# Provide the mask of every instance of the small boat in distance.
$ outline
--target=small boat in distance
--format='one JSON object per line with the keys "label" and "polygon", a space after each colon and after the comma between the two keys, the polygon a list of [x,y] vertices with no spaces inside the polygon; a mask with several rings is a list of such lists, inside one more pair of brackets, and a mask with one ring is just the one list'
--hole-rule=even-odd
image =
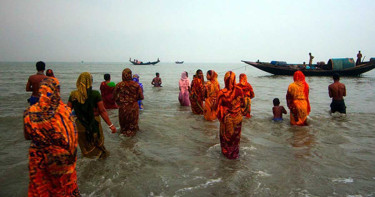
{"label": "small boat in distance", "polygon": [[151,62],[144,62],[134,59],[132,61],[130,57],[129,61],[134,65],[154,65],[160,62],[159,58],[158,57],[157,61]]}
{"label": "small boat in distance", "polygon": [[183,61],[175,61],[176,64],[183,64],[185,62]]}
{"label": "small boat in distance", "polygon": [[267,62],[259,62],[259,59],[257,62],[245,61],[241,61],[261,70],[275,75],[286,75],[293,76],[294,72],[298,70],[302,71],[305,76],[332,76],[335,72],[342,76],[358,76],[375,68],[375,59],[371,57],[371,60],[367,62],[362,62],[358,65],[355,65],[353,58],[331,58],[327,64],[313,64],[311,69],[308,65],[300,64],[287,64],[286,62],[272,61],[271,63]]}

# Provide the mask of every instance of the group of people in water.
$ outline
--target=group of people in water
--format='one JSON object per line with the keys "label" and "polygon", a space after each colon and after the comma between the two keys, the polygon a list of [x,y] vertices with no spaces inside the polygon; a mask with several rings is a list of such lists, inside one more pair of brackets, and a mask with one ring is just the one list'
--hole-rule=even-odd
{"label": "group of people in water", "polygon": [[[79,196],[76,168],[77,154],[77,147],[79,143],[83,157],[105,159],[109,154],[104,145],[104,138],[101,117],[113,133],[118,132],[108,116],[106,109],[118,109],[120,132],[124,135],[130,137],[134,136],[138,130],[139,110],[143,108],[143,88],[138,75],[132,75],[132,71],[128,67],[122,71],[122,81],[116,84],[112,82],[109,74],[104,74],[104,80],[100,86],[100,92],[92,88],[93,79],[90,73],[84,72],[79,75],[76,84],[76,89],[70,93],[68,104],[61,101],[59,81],[54,75],[52,70],[48,70],[44,76],[45,62],[36,62],[37,74],[30,76],[26,86],[26,91],[33,91],[29,100],[30,106],[24,111],[24,135],[27,140],[31,140],[29,151],[29,196],[52,195],[59,196]],[[217,78],[218,74],[213,70],[207,71],[205,81],[202,70],[197,70],[191,82],[186,71],[182,72],[179,82],[179,93],[178,100],[182,106],[190,106],[193,114],[203,115],[204,119],[208,121],[213,121],[217,119],[220,123],[219,135],[222,154],[229,159],[237,159],[239,155],[239,148],[243,118],[251,118],[251,106],[252,100],[255,96],[253,88],[247,81],[247,76],[243,73],[239,75],[239,83],[236,83],[236,74],[231,71],[226,72],[224,78],[224,88],[221,89]],[[287,106],[290,110],[290,124],[302,126],[307,125],[307,117],[311,110],[309,99],[309,87],[302,72],[297,70],[293,75],[294,82],[289,85],[286,96]],[[331,112],[347,113],[343,98],[346,94],[345,85],[339,82],[339,74],[333,75],[334,83],[329,86],[329,95],[332,99]],[[273,101],[273,121],[282,121],[282,114],[288,113],[276,97]],[[158,72],[150,84],[161,88],[162,81]]]}

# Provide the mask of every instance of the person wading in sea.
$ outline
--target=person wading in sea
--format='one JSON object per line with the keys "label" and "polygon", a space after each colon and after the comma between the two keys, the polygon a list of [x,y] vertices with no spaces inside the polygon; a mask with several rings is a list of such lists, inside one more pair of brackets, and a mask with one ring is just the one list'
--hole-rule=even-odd
{"label": "person wading in sea", "polygon": [[37,72],[35,75],[31,75],[28,80],[26,87],[26,91],[30,92],[31,90],[32,94],[31,96],[28,100],[31,106],[32,105],[38,102],[39,98],[39,92],[38,94],[40,83],[43,79],[47,78],[47,77],[44,73],[45,67],[45,63],[41,61],[40,61],[36,63],[36,66]]}
{"label": "person wading in sea", "polygon": [[340,78],[339,74],[338,73],[334,73],[333,77],[334,83],[333,83],[328,87],[329,93],[329,97],[332,98],[332,101],[330,105],[331,109],[331,113],[337,112],[337,111],[341,113],[346,114],[346,108],[345,103],[343,97],[346,96],[346,89],[344,84],[339,82]]}

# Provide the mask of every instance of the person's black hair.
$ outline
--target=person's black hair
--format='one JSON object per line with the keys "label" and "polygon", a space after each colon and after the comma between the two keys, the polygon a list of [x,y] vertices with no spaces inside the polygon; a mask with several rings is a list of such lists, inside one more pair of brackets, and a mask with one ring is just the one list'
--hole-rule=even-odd
{"label": "person's black hair", "polygon": [[335,80],[339,80],[340,79],[340,75],[338,73],[334,73],[333,76],[334,81]]}
{"label": "person's black hair", "polygon": [[110,81],[111,76],[110,78],[110,74],[106,73],[108,74],[104,74],[104,80],[108,81],[109,79]]}
{"label": "person's black hair", "polygon": [[45,69],[45,63],[43,61],[39,61],[36,63],[36,67],[37,71],[44,71]]}
{"label": "person's black hair", "polygon": [[208,70],[207,72],[211,77],[212,73],[212,70]]}
{"label": "person's black hair", "polygon": [[160,75],[158,74],[160,73],[156,72],[156,76]]}
{"label": "person's black hair", "polygon": [[278,98],[274,98],[273,100],[273,104],[274,106],[278,106],[280,103],[279,99]]}

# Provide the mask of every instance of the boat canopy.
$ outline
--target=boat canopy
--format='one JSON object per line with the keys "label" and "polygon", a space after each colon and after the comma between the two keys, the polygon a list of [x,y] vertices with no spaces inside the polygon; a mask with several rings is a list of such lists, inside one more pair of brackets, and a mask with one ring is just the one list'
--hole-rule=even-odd
{"label": "boat canopy", "polygon": [[287,62],[283,61],[271,61],[271,63],[272,65],[285,66],[287,65]]}
{"label": "boat canopy", "polygon": [[332,70],[341,70],[349,68],[351,68],[355,67],[355,62],[353,58],[331,58],[333,59],[329,59],[328,64],[327,64],[329,68],[332,68]]}
{"label": "boat canopy", "polygon": [[375,62],[375,58],[373,56],[371,59],[370,57],[370,62]]}

